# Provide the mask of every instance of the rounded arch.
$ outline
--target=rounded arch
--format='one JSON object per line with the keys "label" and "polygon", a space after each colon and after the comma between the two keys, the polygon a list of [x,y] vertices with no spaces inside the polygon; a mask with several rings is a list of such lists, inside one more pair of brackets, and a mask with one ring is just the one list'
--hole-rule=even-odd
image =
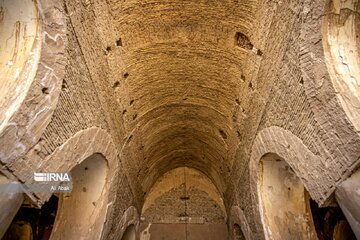
{"label": "rounded arch", "polygon": [[[145,196],[144,203],[141,212],[141,216],[144,222],[153,223],[178,223],[186,220],[190,223],[197,221],[207,223],[225,223],[227,219],[226,209],[224,203],[222,195],[212,180],[204,173],[194,168],[186,167],[179,167],[171,170],[162,175],[151,188],[149,192]],[[172,205],[166,204],[169,198],[171,199]],[[187,210],[179,206],[184,206],[186,203]]]}
{"label": "rounded arch", "polygon": [[[340,68],[346,76],[350,75],[345,62],[350,60],[345,58],[343,63],[340,57],[354,47],[354,37],[353,33],[340,37],[336,35],[341,32],[348,34],[350,29],[353,28],[353,17],[347,19],[346,14],[341,17],[345,22],[342,28],[341,21],[337,22],[336,9],[341,12],[341,6],[351,5],[349,10],[343,9],[343,13],[350,12],[355,13],[351,9],[358,0],[349,1],[327,0],[320,1],[308,1],[302,13],[303,19],[301,26],[299,42],[300,52],[299,60],[302,79],[307,100],[315,117],[316,121],[320,124],[323,132],[319,136],[324,146],[324,150],[322,154],[331,161],[335,161],[339,164],[332,171],[338,175],[336,180],[341,181],[347,178],[351,173],[359,164],[360,149],[358,146],[360,139],[359,131],[352,120],[346,112],[347,111],[344,107],[345,102],[341,103],[348,96],[342,94],[346,92],[350,84],[354,90],[355,78],[353,78],[347,82],[342,80],[340,75],[336,73],[335,68]],[[330,7],[332,1],[336,6],[332,11]],[[357,52],[359,48],[359,38],[357,38]],[[345,101],[351,101],[355,97],[351,97]],[[332,48],[330,52],[329,40],[332,45]],[[332,54],[337,56],[335,58],[330,55]],[[344,39],[349,38],[348,42]],[[341,52],[336,53],[337,49]],[[338,84],[337,88],[334,83]]]}
{"label": "rounded arch", "polygon": [[[240,207],[236,206],[232,206],[234,207],[231,207],[228,225],[229,229],[229,234],[231,234],[231,239],[236,240],[244,239],[246,240],[250,240],[254,239],[249,225],[245,216],[243,212]],[[242,236],[243,238],[240,237]]]}
{"label": "rounded arch", "polygon": [[[278,182],[278,186],[284,183],[294,185],[296,191],[289,195],[301,197],[302,199],[310,197],[317,202],[311,201],[308,205],[309,199],[305,199],[307,205],[306,208],[311,209],[308,213],[314,215],[312,204],[319,205],[323,207],[329,204],[334,190],[332,187],[326,184],[332,184],[336,185],[336,182],[330,178],[318,184],[320,181],[312,176],[326,177],[322,172],[326,167],[323,163],[322,159],[310,152],[300,139],[288,131],[278,127],[274,126],[261,130],[257,135],[253,143],[249,164],[250,172],[250,185],[254,207],[255,224],[259,232],[263,231],[266,223],[264,217],[264,208],[262,199],[261,184],[273,181]],[[270,178],[263,180],[265,167],[269,167],[267,170]],[[279,171],[286,172],[287,179],[279,177]],[[303,194],[303,185],[310,195]],[[311,229],[318,232],[318,228],[312,224]],[[270,161],[268,166],[263,165],[263,161]],[[282,196],[275,196],[278,198]],[[343,232],[337,231],[343,234]]]}
{"label": "rounded arch", "polygon": [[[114,239],[123,240],[128,239],[124,237],[126,233],[126,232],[129,228],[129,227],[133,226],[133,229],[130,229],[132,233],[134,230],[135,234],[135,238],[136,236],[136,232],[139,226],[139,222],[140,220],[138,211],[136,207],[132,206],[130,206],[124,213],[121,219],[116,228],[109,237],[110,239]],[[132,239],[133,238],[128,238],[130,239]]]}
{"label": "rounded arch", "polygon": [[333,0],[328,0],[325,10],[326,14],[323,21],[322,27],[324,52],[325,56],[326,64],[333,87],[336,91],[336,95],[347,116],[359,133],[360,131],[360,57],[360,40],[359,36],[360,32],[360,5],[358,0],[347,1]]}
{"label": "rounded arch", "polygon": [[264,156],[270,153],[275,154],[285,160],[296,176],[298,177],[313,199],[321,205],[326,204],[334,190],[332,187],[333,182],[332,179],[321,180],[325,183],[319,187],[318,183],[321,177],[327,177],[322,174],[322,171],[327,168],[323,164],[322,159],[318,156],[314,155],[303,143],[300,139],[291,133],[291,132],[276,126],[274,126],[261,130],[257,135],[253,143],[249,164],[250,174],[250,185],[254,206],[254,215],[257,216],[255,221],[258,231],[262,231],[264,225],[263,210],[261,199],[261,191],[260,186],[261,180],[260,163]]}
{"label": "rounded arch", "polygon": [[[301,180],[313,199],[321,205],[326,204],[335,189],[334,186],[335,180],[329,176],[325,176],[321,173],[327,168],[322,158],[312,153],[300,139],[289,131],[276,126],[272,126],[261,130],[257,135],[253,143],[249,165],[251,186],[253,194],[258,194],[259,170],[259,163],[263,156],[269,153],[272,153],[276,154],[286,161],[287,164],[292,168],[295,173]],[[317,184],[320,180],[323,184],[321,185]]]}
{"label": "rounded arch", "polygon": [[231,237],[232,240],[245,240],[245,237],[242,231],[240,226],[238,224],[234,224],[232,227]]}
{"label": "rounded arch", "polygon": [[175,239],[176,237],[180,239],[199,237],[200,236],[204,239],[227,239],[228,234],[227,221],[228,217],[222,195],[216,187],[211,179],[203,173],[193,168],[182,166],[167,172],[157,180],[145,197],[144,203],[141,210],[140,234],[141,238],[148,239]]}
{"label": "rounded arch", "polygon": [[17,0],[3,0],[1,10],[2,17],[1,22],[7,23],[1,25],[0,47],[2,50],[0,54],[0,131],[4,128],[6,124],[12,115],[18,108],[28,91],[36,72],[38,63],[40,56],[41,43],[38,38],[40,31],[39,13],[35,2],[30,0],[25,1]]}
{"label": "rounded arch", "polygon": [[[119,166],[117,157],[118,153],[112,139],[111,135],[104,130],[96,127],[92,127],[81,131],[80,131],[75,134],[59,147],[50,155],[44,159],[40,169],[37,169],[40,171],[44,169],[57,171],[58,172],[70,172],[75,167],[92,155],[97,153],[103,155],[106,160],[109,170],[107,181],[113,182],[115,177],[116,177],[115,172],[117,172]],[[48,199],[49,195],[39,195],[38,197],[42,203],[43,202]]]}
{"label": "rounded arch", "polygon": [[259,175],[258,190],[259,206],[266,239],[304,239],[313,240],[317,239],[311,213],[309,198],[302,182],[284,159],[273,153],[263,155],[259,163]]}
{"label": "rounded arch", "polygon": [[106,213],[103,209],[107,204],[107,197],[109,188],[107,180],[108,166],[105,158],[100,154],[93,154],[77,165],[71,170],[72,182],[72,192],[60,194],[60,201],[53,230],[51,235],[51,239],[78,239],[82,238],[91,239],[99,239],[101,235]]}
{"label": "rounded arch", "polygon": [[[118,175],[119,167],[118,154],[111,136],[106,131],[96,127],[92,127],[78,132],[59,147],[49,156],[44,160],[40,170],[46,169],[46,171],[63,172],[77,171],[79,175],[84,175],[86,171],[88,171],[87,176],[90,173],[88,165],[99,168],[95,173],[90,174],[92,178],[96,176],[101,176],[104,189],[98,188],[97,195],[101,194],[101,204],[95,206],[94,212],[96,212],[100,209],[104,215],[102,222],[99,226],[99,231],[102,232],[102,237],[106,237],[110,230],[111,225],[109,222],[114,211],[113,206],[116,200],[116,196],[115,195]],[[36,197],[39,201],[39,205],[41,205],[50,198],[51,193],[46,194],[37,194]],[[78,177],[80,178],[74,179],[82,184],[84,178]],[[80,192],[75,194],[81,194],[82,188],[80,188]],[[94,162],[86,161],[90,159]],[[88,170],[84,169],[88,166]],[[107,223],[105,227],[105,222]]]}
{"label": "rounded arch", "polygon": [[128,226],[125,231],[121,239],[122,240],[135,240],[136,238],[136,232],[135,227],[132,223],[132,225]]}
{"label": "rounded arch", "polygon": [[[14,22],[14,24],[2,24],[3,35],[0,41],[1,48],[8,49],[2,52],[2,59],[5,63],[1,64],[0,73],[1,80],[0,89],[9,89],[5,91],[1,91],[3,95],[0,105],[2,110],[0,114],[0,145],[3,146],[0,151],[0,158],[3,163],[8,164],[22,156],[33,146],[37,143],[49,122],[57,104],[65,71],[65,66],[66,28],[64,11],[62,1],[46,0],[30,1],[32,0],[20,1],[5,0],[3,16],[5,21]],[[8,38],[9,33],[12,37]]]}

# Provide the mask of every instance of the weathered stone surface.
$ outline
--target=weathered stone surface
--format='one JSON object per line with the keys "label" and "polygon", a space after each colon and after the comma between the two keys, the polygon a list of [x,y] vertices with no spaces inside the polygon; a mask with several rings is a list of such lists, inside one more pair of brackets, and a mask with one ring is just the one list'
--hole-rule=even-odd
{"label": "weathered stone surface", "polygon": [[[102,239],[120,238],[131,224],[139,232],[139,216],[150,191],[166,173],[179,167],[191,168],[200,171],[208,177],[223,199],[226,216],[230,219],[228,228],[230,234],[240,229],[245,239],[265,239],[258,193],[259,175],[259,161],[268,153],[277,154],[289,165],[314,200],[323,207],[334,203],[334,193],[360,164],[359,103],[359,1],[267,0],[232,1],[131,0],[127,1],[103,0],[39,0],[35,3],[39,27],[34,38],[39,56],[32,68],[24,68],[28,82],[22,78],[1,92],[0,114],[9,113],[7,118],[0,117],[0,160],[3,172],[21,182],[33,183],[33,171],[69,171],[93,154],[101,154],[109,164],[105,190],[106,214]],[[26,194],[40,206],[49,198],[49,194]],[[24,89],[17,99],[11,94],[17,85]],[[183,206],[174,204],[170,211],[179,212]],[[23,66],[32,65],[25,52]],[[169,187],[169,193],[180,193],[175,185]],[[4,8],[0,8],[0,22],[5,16]],[[16,109],[4,106],[15,103]],[[168,193],[166,205],[173,196]],[[32,78],[27,72],[36,72]],[[198,207],[201,214],[206,208]]]}
{"label": "weathered stone surface", "polygon": [[24,199],[23,193],[19,192],[12,192],[9,188],[9,192],[4,191],[4,186],[7,184],[14,182],[10,180],[6,177],[4,175],[0,174],[0,185],[2,185],[3,192],[2,190],[0,193],[0,204],[1,208],[0,213],[0,237],[1,239],[10,225],[13,219],[20,207]]}
{"label": "weathered stone surface", "polygon": [[186,222],[191,223],[226,223],[227,219],[222,197],[209,179],[200,172],[196,171],[193,169],[185,167],[182,167],[171,170],[162,176],[151,189],[151,190],[147,195],[142,210],[141,217],[143,221],[153,224],[156,223],[164,223],[168,224],[173,223],[182,223]]}
{"label": "weathered stone surface", "polygon": [[[2,164],[10,164],[16,159],[25,155],[39,140],[47,125],[50,121],[53,112],[54,112],[61,89],[61,84],[64,73],[64,64],[65,66],[64,52],[66,41],[65,31],[66,27],[64,22],[65,18],[60,1],[45,1],[39,0],[36,4],[32,1],[26,1],[36,5],[36,11],[31,19],[36,19],[35,33],[26,33],[33,34],[34,40],[32,52],[27,59],[24,59],[24,66],[20,66],[23,70],[19,78],[26,77],[30,79],[15,81],[15,85],[22,88],[17,90],[22,94],[16,97],[17,102],[8,103],[14,105],[11,113],[7,113],[6,120],[1,116],[0,139],[0,159]],[[7,13],[6,4],[12,1],[5,1],[3,10]],[[21,7],[30,7],[21,3],[18,7],[21,12]],[[11,79],[1,80],[3,81],[11,81]],[[38,55],[36,61],[33,59]]]}
{"label": "weathered stone surface", "polygon": [[337,188],[336,193],[336,198],[353,231],[357,238],[360,238],[360,172],[359,170],[346,180],[341,183]]}

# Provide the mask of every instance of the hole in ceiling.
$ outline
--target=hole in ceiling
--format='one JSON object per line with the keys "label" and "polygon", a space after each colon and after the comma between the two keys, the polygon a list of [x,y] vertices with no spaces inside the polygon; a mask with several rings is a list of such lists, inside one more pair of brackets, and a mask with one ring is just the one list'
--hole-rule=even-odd
{"label": "hole in ceiling", "polygon": [[258,56],[262,56],[263,54],[263,53],[259,48],[258,50],[257,48],[256,53]]}
{"label": "hole in ceiling", "polygon": [[66,80],[63,80],[62,85],[62,90],[69,88],[68,87]]}
{"label": "hole in ceiling", "polygon": [[238,46],[245,49],[251,50],[253,49],[253,45],[250,41],[248,37],[244,34],[240,32],[236,32],[235,36],[235,40],[237,45]]}
{"label": "hole in ceiling", "polygon": [[247,78],[243,75],[240,76],[240,77],[242,81],[245,81],[246,79]]}
{"label": "hole in ceiling", "polygon": [[304,81],[302,77],[301,77],[299,82],[302,86],[304,83]]}
{"label": "hole in ceiling", "polygon": [[106,56],[107,55],[108,55],[111,50],[111,46],[107,46],[104,52]]}
{"label": "hole in ceiling", "polygon": [[42,89],[42,93],[45,94],[49,94],[49,88],[45,87],[43,88]]}
{"label": "hole in ceiling", "polygon": [[113,88],[118,88],[120,84],[119,80],[118,82],[117,80],[113,85],[112,89]]}
{"label": "hole in ceiling", "polygon": [[120,47],[124,46],[122,44],[122,40],[120,37],[117,41],[116,39],[116,46]]}
{"label": "hole in ceiling", "polygon": [[241,140],[241,136],[240,131],[235,132],[237,133],[237,136],[239,140]]}
{"label": "hole in ceiling", "polygon": [[191,199],[187,196],[181,196],[180,199],[181,200],[183,201]]}
{"label": "hole in ceiling", "polygon": [[221,136],[223,139],[227,139],[227,134],[223,131],[225,130],[220,129],[219,132]]}

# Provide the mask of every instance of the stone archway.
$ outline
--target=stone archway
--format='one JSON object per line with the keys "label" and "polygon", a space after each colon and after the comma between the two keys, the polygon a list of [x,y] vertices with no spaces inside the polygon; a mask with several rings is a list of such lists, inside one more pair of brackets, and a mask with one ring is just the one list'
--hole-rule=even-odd
{"label": "stone archway", "polygon": [[[87,198],[84,203],[88,205],[85,210],[94,214],[101,212],[99,219],[94,226],[101,234],[97,238],[106,238],[110,230],[114,212],[113,205],[116,200],[115,189],[118,180],[119,164],[117,156],[117,151],[110,135],[105,131],[96,127],[92,127],[78,132],[69,139],[62,145],[55,150],[48,158],[46,158],[42,167],[48,171],[66,172],[75,171],[74,180],[74,194],[82,200],[84,194],[91,193],[97,196],[97,199]],[[78,203],[70,201],[64,205],[63,199],[60,199],[59,209],[58,213],[60,218],[62,207],[64,211],[70,211],[64,209]],[[37,194],[41,201],[44,202],[50,197],[50,194]],[[90,183],[97,188],[91,189],[86,185]],[[54,239],[58,238],[58,234],[51,237]],[[58,229],[62,228],[59,224],[55,227]],[[94,210],[92,206],[95,199]],[[94,182],[86,182],[90,179]],[[65,220],[64,225],[68,224]],[[105,226],[105,222],[109,224]],[[54,227],[54,232],[57,231]],[[86,189],[84,192],[84,186]]]}
{"label": "stone archway", "polygon": [[[97,214],[99,220],[94,223],[94,231],[98,231],[100,235],[91,236],[94,237],[106,239],[109,233],[114,216],[114,211],[113,206],[116,199],[115,193],[119,178],[117,174],[119,171],[119,162],[117,156],[117,151],[110,135],[105,131],[96,127],[92,127],[78,132],[70,138],[43,161],[41,168],[38,169],[39,172],[66,172],[75,171],[75,182],[78,188],[74,184],[75,190],[73,199],[83,199],[82,194],[86,194],[89,183],[93,186],[96,186],[91,193],[98,199],[87,198],[83,206],[79,206],[80,209],[86,205],[85,210],[93,214]],[[52,195],[51,190],[50,192],[36,192],[32,193],[37,199],[39,207],[49,200]],[[63,214],[68,214],[69,210],[68,208],[72,209],[71,205],[78,203],[70,201],[66,204],[59,203],[58,219]],[[56,232],[64,226],[69,226],[73,216],[68,216],[69,222],[62,220],[61,224],[57,223],[53,232]],[[57,233],[51,237],[58,240]],[[34,182],[34,180],[29,180],[29,184]],[[91,207],[95,202],[94,209]],[[83,191],[84,186],[87,190]],[[91,222],[90,217],[87,221]],[[96,171],[92,173],[91,169]],[[89,179],[95,180],[89,182]]]}
{"label": "stone archway", "polygon": [[0,46],[2,50],[0,53],[0,114],[0,132],[11,116],[18,108],[22,101],[25,97],[35,76],[40,55],[40,43],[38,39],[40,28],[40,23],[38,19],[38,10],[35,2],[29,0],[25,1],[13,0],[7,1],[2,4],[1,12],[5,18],[0,20],[7,23],[1,25]]}
{"label": "stone archway", "polygon": [[259,166],[259,198],[263,221],[266,239],[296,239],[300,240],[305,239],[317,239],[316,233],[313,224],[307,194],[303,184],[288,164],[276,154],[267,154],[262,157]]}
{"label": "stone archway", "polygon": [[250,227],[246,218],[243,212],[239,206],[233,206],[230,210],[230,215],[228,223],[229,233],[229,234],[233,240],[237,240],[241,239],[252,240],[253,236]]}
{"label": "stone archway", "polygon": [[322,26],[324,51],[327,68],[330,74],[330,78],[334,87],[338,99],[347,116],[357,130],[360,131],[360,110],[359,112],[360,104],[360,42],[359,38],[360,28],[360,5],[358,0],[350,0],[346,1],[332,0],[327,3],[325,12],[326,12]]}
{"label": "stone archway", "polygon": [[[67,37],[66,33],[65,18],[62,1],[46,0],[33,1],[29,0],[3,0],[1,9],[0,46],[1,51],[0,70],[0,143],[0,157],[2,163],[10,163],[23,156],[37,143],[51,119],[57,103],[61,89],[61,84],[65,71],[65,67],[63,63],[65,59],[64,55]],[[14,175],[21,176],[17,171],[15,166]]]}
{"label": "stone archway", "polygon": [[[259,177],[259,163],[263,156],[269,153],[273,153],[276,154],[286,161],[286,162],[301,180],[304,185],[313,199],[321,205],[325,205],[335,189],[335,179],[333,179],[328,176],[323,176],[322,169],[325,169],[324,160],[319,156],[311,152],[304,144],[301,139],[296,136],[289,131],[276,126],[272,126],[261,130],[257,135],[253,143],[251,156],[249,161],[251,188],[254,195],[254,200],[257,201]],[[322,181],[325,183],[321,186],[317,185],[317,181]]]}
{"label": "stone archway", "polygon": [[[254,213],[257,217],[256,226],[259,231],[263,230],[266,239],[271,239],[271,232],[276,231],[268,225],[269,221],[266,217],[267,213],[269,217],[273,214],[283,215],[267,209],[270,205],[266,204],[275,200],[268,196],[270,191],[265,191],[267,187],[272,188],[277,187],[276,192],[288,192],[288,188],[280,184],[285,178],[294,179],[294,187],[293,191],[300,202],[299,205],[289,206],[289,209],[283,211],[295,214],[305,215],[304,208],[306,200],[304,192],[304,186],[314,200],[324,204],[329,193],[322,189],[318,189],[316,185],[316,178],[313,177],[321,168],[322,163],[320,158],[312,153],[302,142],[302,141],[290,132],[281,128],[273,126],[260,131],[254,141],[252,148],[252,152],[249,164],[250,170],[250,178],[254,204]],[[265,183],[273,181],[274,186],[266,186]],[[300,206],[302,203],[302,211],[296,210],[296,206]],[[283,204],[287,203],[286,194],[282,200]],[[282,172],[283,179],[277,177],[279,172]],[[277,173],[271,174],[275,169]],[[310,235],[307,239],[311,239],[312,235]],[[263,197],[266,200],[264,204]],[[264,158],[266,162],[264,166]],[[295,207],[295,210],[290,209]]]}
{"label": "stone archway", "polygon": [[[123,214],[115,230],[111,232],[113,233],[107,238],[112,239],[116,239],[118,240],[123,239],[127,231],[133,232],[134,229],[135,235],[136,238],[136,234],[139,223],[139,216],[137,208],[133,206],[130,206]],[[131,231],[129,229],[130,225],[131,227],[132,225],[131,229],[130,227]]]}
{"label": "stone archway", "polygon": [[122,240],[135,240],[136,238],[136,232],[135,227],[132,223],[130,226],[128,226],[123,235],[121,239]]}
{"label": "stone archway", "polygon": [[234,240],[244,240],[246,239],[242,231],[240,226],[238,224],[234,224],[232,228],[231,239]]}
{"label": "stone archway", "polygon": [[169,171],[156,180],[150,191],[145,197],[145,199],[141,214],[140,235],[140,240],[164,239],[173,240],[177,239],[198,240],[202,239],[211,240],[228,239],[227,224],[227,216],[225,206],[223,202],[222,196],[211,180],[203,173],[193,168],[185,167],[178,167]]}
{"label": "stone archway", "polygon": [[105,208],[107,203],[108,187],[106,181],[108,170],[107,162],[103,156],[99,154],[93,154],[71,170],[72,181],[73,187],[71,193],[67,193],[61,194],[60,199],[59,207],[52,234],[50,239],[78,239],[82,238],[91,239],[99,239],[102,234],[102,228],[105,221],[106,213],[103,209]]}
{"label": "stone archway", "polygon": [[[249,165],[252,196],[254,203],[254,215],[258,217],[255,222],[258,231],[264,230],[265,239],[287,239],[286,234],[290,234],[292,239],[296,239],[296,232],[302,232],[296,227],[289,229],[286,224],[294,221],[303,225],[303,228],[308,229],[313,232],[315,228],[310,223],[310,216],[314,213],[310,210],[309,203],[309,198],[311,198],[316,202],[316,206],[324,207],[329,205],[329,200],[335,190],[332,186],[316,186],[318,180],[316,176],[324,177],[320,170],[326,168],[323,164],[324,160],[310,151],[299,138],[289,131],[274,126],[261,130],[254,141]],[[315,233],[308,236],[302,236],[302,239],[312,239]],[[293,220],[289,220],[286,216],[293,215]],[[275,225],[282,226],[279,230]],[[329,178],[327,184],[333,181]],[[295,220],[298,215],[299,221]],[[300,215],[304,216],[302,221]],[[333,185],[337,184],[334,180]],[[307,190],[309,194],[305,194]]]}
{"label": "stone archway", "polygon": [[359,0],[324,0],[320,1],[307,1],[308,5],[301,14],[303,18],[301,26],[299,46],[301,50],[299,59],[301,75],[307,100],[317,122],[321,124],[323,134],[317,136],[327,150],[320,153],[328,162],[333,161],[329,166],[334,169],[325,169],[338,175],[334,186],[349,177],[351,173],[359,164],[360,150],[358,146],[359,138],[359,99],[359,81],[358,77],[359,67],[359,38],[355,38],[359,32]]}

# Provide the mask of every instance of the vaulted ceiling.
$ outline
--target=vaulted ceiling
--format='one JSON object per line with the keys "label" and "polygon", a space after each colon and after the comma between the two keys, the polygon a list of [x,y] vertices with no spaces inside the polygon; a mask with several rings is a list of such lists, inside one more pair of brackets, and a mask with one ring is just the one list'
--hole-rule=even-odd
{"label": "vaulted ceiling", "polygon": [[252,34],[253,15],[256,1],[178,1],[127,1],[110,3],[112,17],[120,34],[117,44],[121,49],[120,71],[124,77],[120,82],[114,84],[120,86],[115,96],[125,105],[122,112],[127,121],[129,132],[135,128],[141,142],[144,158],[140,161],[142,167],[138,176],[150,177],[151,181],[145,181],[150,186],[156,178],[172,168],[185,165],[201,170],[219,184],[223,183],[222,175],[228,175],[241,132],[237,128],[238,115],[241,109],[242,95],[249,87],[245,80],[245,63],[253,52],[251,48],[242,48],[237,41],[240,33],[248,42],[247,36]]}

